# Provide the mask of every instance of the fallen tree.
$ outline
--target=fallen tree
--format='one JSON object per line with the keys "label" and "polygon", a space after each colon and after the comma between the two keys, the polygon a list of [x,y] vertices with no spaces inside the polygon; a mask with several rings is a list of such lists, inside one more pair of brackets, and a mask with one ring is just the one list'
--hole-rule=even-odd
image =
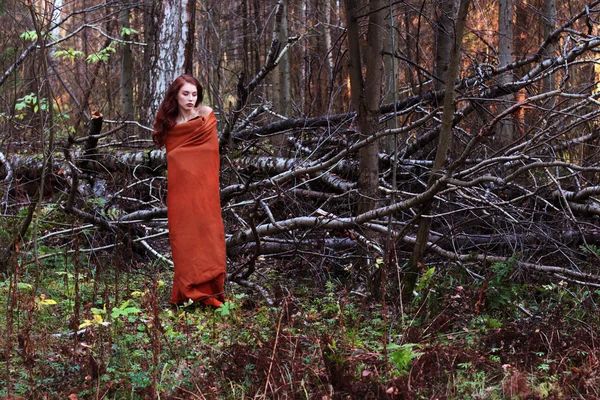
{"label": "fallen tree", "polygon": [[[454,141],[443,169],[434,175],[431,186],[427,184],[433,168],[432,145],[440,131],[442,91],[425,91],[380,107],[380,123],[375,135],[359,137],[354,124],[355,113],[257,121],[270,105],[259,103],[250,112],[248,92],[222,133],[222,201],[232,278],[252,287],[251,278],[261,257],[294,257],[331,259],[332,265],[366,256],[374,270],[383,259],[401,275],[403,259],[408,258],[420,218],[432,221],[427,243],[429,263],[444,260],[462,264],[513,263],[515,269],[593,285],[600,283],[600,275],[594,267],[600,255],[600,235],[597,220],[600,215],[600,162],[594,149],[600,137],[598,95],[588,86],[565,86],[542,92],[537,83],[549,74],[558,75],[562,70],[595,62],[586,56],[600,48],[600,38],[573,31],[570,27],[587,13],[581,12],[552,34],[552,41],[567,34],[578,39],[566,42],[562,56],[545,60],[539,53],[500,69],[479,69],[457,80],[452,129]],[[99,251],[114,248],[116,239],[138,253],[167,261],[165,153],[142,138],[136,145],[114,138],[124,121],[113,121],[107,130],[100,114],[94,114],[86,137],[66,139],[54,156],[47,204],[57,204],[47,212],[61,211],[82,225],[107,233],[106,243],[80,251]],[[18,212],[27,205],[27,183],[35,187],[44,161],[38,155],[0,154],[3,204],[15,220],[25,220]],[[400,144],[394,153],[381,153],[377,208],[357,215],[357,153],[368,144],[395,136]],[[494,127],[506,118],[515,121],[519,131],[513,143],[501,146]],[[284,134],[288,138],[286,150],[274,157],[268,138]],[[519,92],[523,98],[497,114],[495,107],[502,96]],[[497,84],[497,75],[512,70],[516,78],[510,83]],[[427,201],[436,202],[435,212],[423,214],[419,211]],[[272,55],[257,81],[277,65]],[[398,119],[400,128],[386,128],[384,122],[392,118]],[[357,275],[368,280],[375,270],[356,271]],[[59,234],[39,237],[40,241],[60,239]],[[68,240],[58,241],[60,253]],[[394,263],[388,255],[397,254]]]}

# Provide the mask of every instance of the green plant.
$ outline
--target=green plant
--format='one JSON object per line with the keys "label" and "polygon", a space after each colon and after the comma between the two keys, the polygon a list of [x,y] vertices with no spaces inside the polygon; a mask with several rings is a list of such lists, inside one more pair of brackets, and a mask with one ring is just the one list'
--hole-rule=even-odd
{"label": "green plant", "polygon": [[588,244],[586,245],[582,245],[579,247],[582,251],[583,253],[587,254],[591,254],[596,256],[600,256],[600,247],[594,244]]}
{"label": "green plant", "polygon": [[47,110],[47,102],[45,98],[39,99],[35,93],[30,93],[18,99],[16,104],[15,102],[15,111],[21,111],[28,107],[32,109],[35,114],[40,110],[45,111]]}
{"label": "green plant", "polygon": [[411,364],[413,359],[417,358],[423,354],[414,350],[420,347],[418,344],[410,343],[406,344],[400,345],[392,344],[388,345],[388,351],[390,351],[388,355],[390,363],[394,366],[400,376],[406,374],[410,369]]}
{"label": "green plant", "polygon": [[491,308],[504,311],[514,309],[513,302],[518,292],[519,286],[513,282],[510,278],[517,259],[514,255],[506,262],[499,262],[492,264],[491,269],[493,274],[489,281],[487,295],[488,302]]}
{"label": "green plant", "polygon": [[414,290],[418,295],[423,294],[422,292],[427,288],[431,286],[433,277],[435,273],[436,269],[435,267],[431,267],[421,275],[414,289]]}
{"label": "green plant", "polygon": [[26,41],[34,41],[38,39],[38,35],[36,31],[34,30],[30,30],[22,33],[21,32],[20,38]]}
{"label": "green plant", "polygon": [[83,55],[85,54],[81,51],[70,48],[69,49],[63,50],[58,50],[54,52],[54,57],[58,59],[59,58],[63,60],[74,61],[76,58],[85,56]]}
{"label": "green plant", "polygon": [[88,55],[86,59],[87,62],[90,63],[104,62],[108,62],[112,54],[116,52],[116,49],[113,47],[114,43],[111,43],[110,45],[98,51]]}
{"label": "green plant", "polygon": [[223,304],[220,308],[216,309],[216,312],[222,316],[229,316],[235,308],[235,303],[234,303],[230,301],[227,301],[223,303]]}
{"label": "green plant", "polygon": [[123,36],[130,36],[131,34],[135,34],[139,33],[138,31],[132,28],[128,27],[121,27],[120,35]]}
{"label": "green plant", "polygon": [[498,388],[487,386],[487,378],[484,371],[478,371],[471,368],[459,370],[453,378],[452,387],[447,390],[455,396],[449,396],[450,398],[461,399],[499,399],[503,398]]}

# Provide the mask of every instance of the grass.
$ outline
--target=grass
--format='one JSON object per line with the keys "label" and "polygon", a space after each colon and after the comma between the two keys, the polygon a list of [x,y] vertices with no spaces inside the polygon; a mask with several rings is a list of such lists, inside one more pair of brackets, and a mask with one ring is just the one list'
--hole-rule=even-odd
{"label": "grass", "polygon": [[[21,266],[0,282],[0,324],[7,329],[0,341],[0,398],[37,398],[122,399],[246,399],[400,398],[497,399],[530,398],[599,398],[598,352],[593,327],[598,325],[598,315],[594,308],[600,293],[560,283],[531,284],[511,283],[501,266],[495,266],[494,290],[465,281],[459,272],[439,267],[420,288],[419,295],[402,311],[390,297],[384,310],[380,301],[371,300],[350,290],[346,283],[332,276],[323,284],[301,277],[295,269],[268,265],[272,287],[287,286],[276,307],[267,307],[261,299],[231,284],[226,306],[217,310],[191,304],[177,309],[168,305],[171,273],[153,266],[129,270],[101,259],[92,264],[82,259],[75,263],[56,260],[40,268]],[[518,300],[519,308],[532,311],[529,317],[514,306]]]}

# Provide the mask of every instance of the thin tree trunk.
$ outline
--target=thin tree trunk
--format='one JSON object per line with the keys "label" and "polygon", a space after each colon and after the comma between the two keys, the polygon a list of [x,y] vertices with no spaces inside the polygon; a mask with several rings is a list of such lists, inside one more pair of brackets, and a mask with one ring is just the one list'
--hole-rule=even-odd
{"label": "thin tree trunk", "polygon": [[[378,128],[379,104],[381,100],[381,87],[383,71],[382,55],[383,51],[383,17],[382,0],[369,1],[369,25],[367,35],[366,64],[366,75],[363,80],[359,36],[359,27],[357,13],[357,5],[355,0],[345,0],[347,19],[347,31],[350,63],[349,64],[352,101],[357,111],[357,119],[360,136],[364,138],[374,134]],[[378,141],[372,143],[359,151],[359,166],[358,189],[360,196],[357,212],[362,213],[372,209],[377,205],[378,177],[379,173],[378,158]]]}
{"label": "thin tree trunk", "polygon": [[194,73],[193,64],[194,59],[195,39],[196,23],[195,25],[196,13],[196,1],[191,1],[187,0],[186,3],[187,11],[187,18],[184,24],[184,29],[187,29],[187,36],[185,39],[184,59],[183,64],[183,72],[191,75]]}
{"label": "thin tree trunk", "polygon": [[[291,94],[291,88],[290,61],[289,52],[286,52],[281,58],[278,66],[278,70],[275,76],[274,95],[274,102],[277,106],[277,112],[281,115],[289,117]],[[283,11],[281,14],[281,21],[275,21],[275,24],[279,24],[279,31],[278,35],[280,44],[282,48],[287,44],[289,35],[288,28],[288,0],[282,0]],[[285,134],[272,136],[271,142],[275,149],[275,154],[279,156],[283,155],[283,149],[285,142]]]}
{"label": "thin tree trunk", "polygon": [[[546,40],[556,28],[556,4],[555,0],[543,0],[543,7],[542,22],[543,28],[542,30],[543,34],[543,40]],[[550,74],[543,78],[543,91],[547,92],[548,91],[554,90],[554,75]],[[550,41],[545,49],[544,58],[550,58],[554,57],[555,49],[555,45],[553,41]]]}
{"label": "thin tree trunk", "polygon": [[[498,19],[498,66],[501,68],[512,63],[514,59],[514,19],[515,15],[514,4],[514,0],[500,0],[499,4]],[[498,134],[497,137],[502,145],[507,145],[513,142],[514,136],[514,123],[511,114],[497,125]],[[499,75],[498,79],[499,85],[505,85],[512,82],[512,73],[508,71]],[[511,105],[500,103],[498,106],[499,115]],[[508,101],[514,98],[514,93],[500,98],[500,100]]]}
{"label": "thin tree trunk", "polygon": [[456,8],[455,1],[437,0],[437,15],[435,29],[435,43],[436,47],[435,52],[434,77],[434,86],[435,90],[440,90],[444,89],[450,61],[448,55],[450,54],[454,40],[454,20],[453,15]]}
{"label": "thin tree trunk", "polygon": [[[121,45],[122,50],[121,59],[121,82],[120,86],[121,102],[121,114],[123,119],[128,120],[134,119],[133,92],[133,67],[132,52],[130,44],[126,43]],[[122,8],[120,12],[120,23],[123,35],[122,36],[124,41],[130,41],[130,35],[128,31],[130,28],[130,17],[129,10],[126,5],[126,0],[122,0]],[[131,129],[129,126],[124,129],[124,134],[125,138],[129,136],[128,134]]]}
{"label": "thin tree trunk", "polygon": [[[395,38],[395,25],[393,22],[394,15],[392,13],[389,17],[389,22],[386,28],[388,32],[385,39],[385,50],[390,52],[392,54],[384,57],[385,94],[384,102],[388,104],[394,104],[397,98],[396,87],[397,78],[396,65],[394,55],[396,51],[397,44]],[[395,150],[393,137],[389,137],[381,140],[381,146],[384,152],[391,155]],[[393,129],[397,127],[397,119],[395,115],[394,117],[388,120],[385,125],[387,129]]]}
{"label": "thin tree trunk", "polygon": [[[452,125],[454,117],[455,82],[458,76],[461,47],[466,17],[469,6],[470,0],[456,0],[454,9],[459,11],[454,20],[453,34],[454,38],[452,49],[449,55],[448,72],[446,78],[445,93],[442,118],[437,149],[433,167],[428,182],[427,189],[431,188],[439,179],[446,161],[447,153],[452,141]],[[419,267],[425,254],[431,225],[431,218],[420,218],[414,249],[406,269],[405,294],[412,294],[417,278]],[[427,214],[434,209],[430,200],[420,211],[421,215]]]}
{"label": "thin tree trunk", "polygon": [[324,44],[326,52],[325,60],[326,62],[326,69],[328,74],[329,82],[333,83],[333,69],[334,65],[333,58],[331,29],[331,15],[332,11],[331,2],[333,0],[324,0],[325,25],[324,30]]}
{"label": "thin tree trunk", "polygon": [[251,33],[249,27],[248,21],[250,20],[250,16],[249,5],[248,0],[242,0],[240,5],[242,17],[242,35],[243,39],[242,44],[242,51],[243,49],[242,60],[243,65],[242,68],[242,75],[246,76],[250,75],[250,63],[248,57],[250,50],[250,39]]}
{"label": "thin tree trunk", "polygon": [[[409,60],[415,60],[418,49],[415,48],[415,42],[413,32],[413,20],[410,12],[405,12],[403,20],[404,22],[404,51],[406,55]],[[413,73],[413,67],[408,63],[403,63],[404,76],[405,82],[407,82],[410,86],[413,94],[417,93],[418,88],[415,77],[415,73]]]}
{"label": "thin tree trunk", "polygon": [[253,44],[254,44],[254,48],[252,52],[253,59],[252,72],[253,76],[257,74],[261,68],[261,49],[264,43],[264,40],[260,40],[263,27],[262,26],[260,7],[262,2],[259,0],[254,0],[252,9],[254,13],[252,21],[255,28]]}

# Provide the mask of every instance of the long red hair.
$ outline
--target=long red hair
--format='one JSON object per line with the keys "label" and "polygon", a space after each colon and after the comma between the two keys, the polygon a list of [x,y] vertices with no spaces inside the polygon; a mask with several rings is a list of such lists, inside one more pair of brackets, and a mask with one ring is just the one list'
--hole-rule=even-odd
{"label": "long red hair", "polygon": [[153,140],[157,145],[161,146],[163,145],[167,134],[176,124],[176,119],[179,112],[179,108],[177,100],[177,96],[182,86],[187,83],[197,86],[197,100],[195,106],[196,107],[202,102],[203,96],[203,90],[202,86],[198,80],[192,76],[187,74],[182,74],[173,81],[169,87],[162,102],[159,107],[154,123]]}

